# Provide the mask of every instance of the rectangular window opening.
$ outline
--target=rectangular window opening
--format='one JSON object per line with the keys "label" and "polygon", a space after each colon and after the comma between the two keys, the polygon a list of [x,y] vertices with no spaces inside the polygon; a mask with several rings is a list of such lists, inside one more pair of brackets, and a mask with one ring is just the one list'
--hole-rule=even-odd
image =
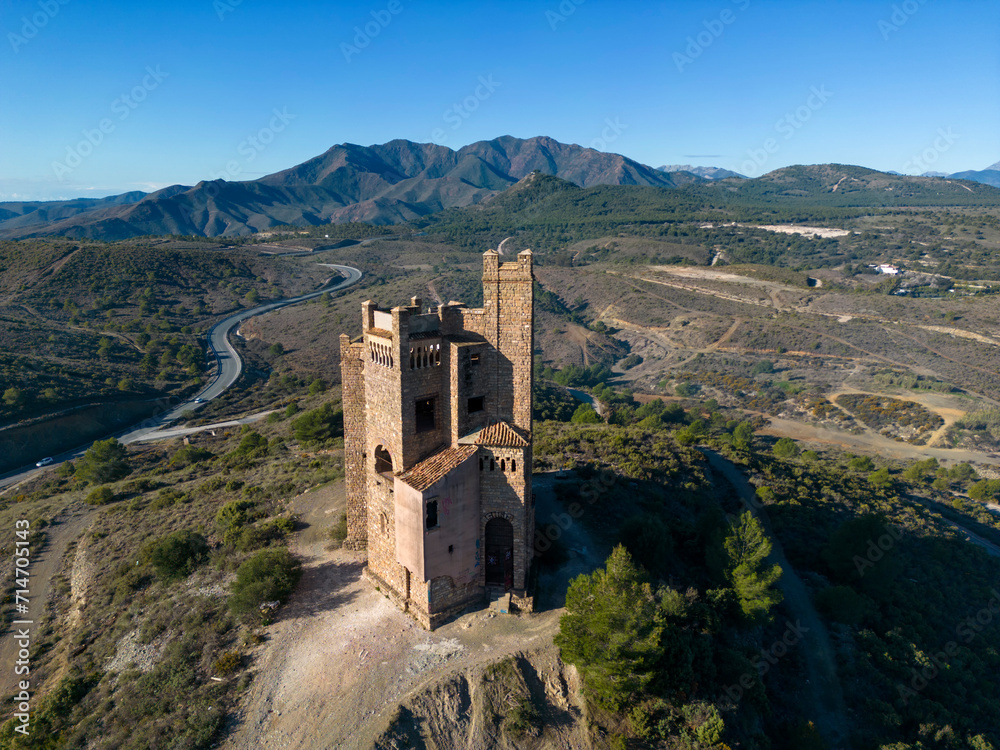
{"label": "rectangular window opening", "polygon": [[470,363],[473,365],[478,365],[480,361],[480,353],[471,353],[470,358]]}
{"label": "rectangular window opening", "polygon": [[417,433],[429,432],[435,429],[435,398],[426,398],[424,399],[418,399],[415,404],[415,428]]}
{"label": "rectangular window opening", "polygon": [[485,409],[485,397],[483,396],[469,398],[467,404],[468,413],[470,414],[474,413],[481,412]]}
{"label": "rectangular window opening", "polygon": [[430,530],[438,527],[438,500],[429,500],[426,504],[426,529]]}

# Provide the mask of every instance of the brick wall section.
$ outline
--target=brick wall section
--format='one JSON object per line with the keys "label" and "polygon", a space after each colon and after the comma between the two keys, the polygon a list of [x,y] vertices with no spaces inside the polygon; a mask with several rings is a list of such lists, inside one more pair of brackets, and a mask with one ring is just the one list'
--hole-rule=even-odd
{"label": "brick wall section", "polygon": [[[471,603],[484,600],[485,566],[480,566],[477,579],[467,583],[460,575],[444,575],[423,581],[397,561],[393,478],[434,453],[494,421],[508,422],[528,443],[528,447],[480,446],[476,459],[484,459],[479,476],[480,546],[488,519],[499,516],[509,519],[514,531],[514,592],[521,609],[531,609],[531,596],[525,590],[531,558],[535,511],[531,499],[531,405],[533,342],[533,270],[530,250],[518,254],[516,261],[502,263],[496,251],[484,253],[484,307],[475,311],[453,302],[424,314],[418,297],[386,313],[370,300],[362,304],[362,339],[354,343],[341,336],[341,365],[344,389],[346,487],[348,503],[348,547],[368,549],[366,576],[425,627],[432,628]],[[416,432],[416,401],[434,398],[434,430]],[[391,454],[392,472],[382,476],[375,471],[375,454],[380,447]],[[469,413],[468,399],[484,396],[484,411]]]}

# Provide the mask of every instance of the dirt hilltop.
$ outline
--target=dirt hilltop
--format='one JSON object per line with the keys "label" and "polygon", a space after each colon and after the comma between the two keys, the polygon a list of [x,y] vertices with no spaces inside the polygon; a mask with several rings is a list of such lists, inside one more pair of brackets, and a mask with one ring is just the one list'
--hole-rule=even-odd
{"label": "dirt hilltop", "polygon": [[[488,609],[470,612],[432,632],[425,631],[362,578],[363,554],[327,548],[326,532],[345,507],[343,482],[299,495],[291,506],[307,527],[299,533],[294,551],[304,560],[304,574],[298,590],[253,657],[258,669],[222,748],[226,750],[325,750],[332,747],[359,750],[401,748],[589,748],[577,670],[562,663],[552,642],[562,610],[554,608],[528,616],[502,615]],[[538,737],[510,732],[502,720],[511,711],[510,702],[530,697],[546,727]]]}

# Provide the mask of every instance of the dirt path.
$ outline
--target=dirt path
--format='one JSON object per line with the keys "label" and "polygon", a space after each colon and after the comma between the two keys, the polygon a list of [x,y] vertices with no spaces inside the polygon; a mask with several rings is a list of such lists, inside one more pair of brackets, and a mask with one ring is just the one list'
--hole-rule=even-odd
{"label": "dirt path", "polygon": [[[44,618],[45,608],[51,589],[52,580],[59,572],[59,565],[70,542],[77,538],[87,527],[92,519],[92,508],[72,510],[59,514],[46,529],[47,539],[41,550],[31,558],[28,613],[19,615],[19,619],[32,620],[35,624],[29,627],[34,634],[38,632],[39,624]],[[18,648],[9,628],[0,638],[0,663],[4,668],[0,675],[0,695],[4,698],[14,695],[17,678],[11,665],[16,661]]]}
{"label": "dirt path", "polygon": [[769,424],[761,430],[760,434],[782,437],[789,437],[802,442],[833,446],[845,450],[870,452],[898,459],[924,459],[932,457],[949,462],[973,462],[1000,465],[1000,455],[989,454],[961,449],[935,448],[914,445],[869,432],[857,435],[829,427],[804,423],[795,420],[764,415],[769,420]]}
{"label": "dirt path", "polygon": [[746,321],[741,317],[736,317],[733,323],[721,337],[713,343],[702,349],[695,350],[695,353],[675,366],[677,368],[683,367],[695,359],[699,354],[708,353],[716,350],[731,339],[740,326]]}
{"label": "dirt path", "polygon": [[295,498],[292,507],[309,526],[298,534],[293,550],[304,559],[304,576],[294,596],[268,634],[268,641],[255,652],[256,676],[241,705],[239,716],[221,747],[227,750],[286,750],[367,749],[387,726],[398,703],[435,681],[478,663],[549,644],[558,626],[558,610],[523,617],[482,610],[471,612],[429,634],[361,578],[364,559],[354,552],[326,550],[325,533],[345,506],[342,482]]}
{"label": "dirt path", "polygon": [[746,505],[760,520],[773,544],[771,559],[781,566],[783,573],[778,585],[784,595],[784,605],[791,612],[791,616],[803,629],[801,653],[809,675],[803,699],[809,703],[804,712],[815,724],[830,750],[845,750],[849,749],[847,731],[847,712],[842,689],[836,670],[834,653],[829,634],[814,607],[804,584],[785,557],[780,543],[774,535],[766,511],[758,508],[755,491],[738,468],[713,451],[703,450],[713,470],[718,472],[730,483]]}

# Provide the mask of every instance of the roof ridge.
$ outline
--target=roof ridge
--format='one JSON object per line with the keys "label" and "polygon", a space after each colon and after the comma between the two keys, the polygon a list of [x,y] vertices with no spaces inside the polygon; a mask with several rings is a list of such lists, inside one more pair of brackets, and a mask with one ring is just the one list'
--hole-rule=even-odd
{"label": "roof ridge", "polygon": [[502,420],[497,420],[492,422],[480,431],[474,441],[476,445],[481,445],[505,447],[528,447],[529,443],[511,424]]}

